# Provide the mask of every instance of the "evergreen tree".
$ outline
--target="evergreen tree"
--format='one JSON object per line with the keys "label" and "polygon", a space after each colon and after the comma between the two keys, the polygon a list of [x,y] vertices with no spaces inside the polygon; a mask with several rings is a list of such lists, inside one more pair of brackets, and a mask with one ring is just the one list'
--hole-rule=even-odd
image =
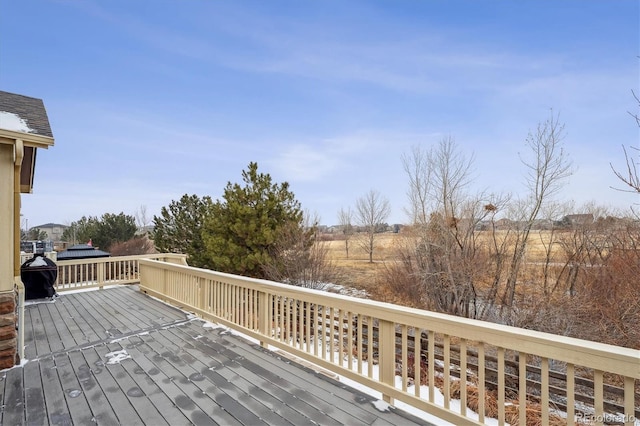
{"label": "evergreen tree", "polygon": [[207,216],[203,230],[203,238],[215,270],[259,278],[267,278],[266,270],[278,264],[275,257],[284,232],[290,233],[292,227],[303,231],[303,214],[300,204],[290,190],[287,181],[281,184],[273,183],[270,174],[258,173],[258,164],[252,161],[246,170],[242,172],[244,185],[228,183],[224,191],[223,201],[217,200],[212,206],[211,214]]}
{"label": "evergreen tree", "polygon": [[98,225],[99,221],[97,217],[88,216],[90,217],[83,216],[82,218],[77,221],[72,222],[69,227],[64,230],[62,237],[63,240],[74,244],[80,243],[83,244],[94,238],[98,233]]}
{"label": "evergreen tree", "polygon": [[137,228],[134,216],[126,215],[122,212],[117,214],[106,213],[102,215],[101,219],[98,223],[97,235],[91,239],[93,244],[106,250],[110,248],[112,244],[124,242],[133,238],[136,232]]}
{"label": "evergreen tree", "polygon": [[29,240],[33,240],[37,241],[42,240],[46,240],[48,239],[47,232],[43,231],[38,228],[31,228],[26,235],[26,239]]}
{"label": "evergreen tree", "polygon": [[135,235],[136,227],[134,217],[121,212],[118,214],[104,213],[101,218],[91,216],[87,217],[83,216],[80,220],[73,222],[64,232],[62,236],[63,240],[75,243],[83,244],[91,241],[93,246],[98,247],[104,250],[108,250],[113,243],[128,241]]}
{"label": "evergreen tree", "polygon": [[191,266],[207,268],[211,268],[211,263],[208,258],[202,238],[202,226],[205,218],[209,212],[212,202],[210,197],[206,196],[201,199],[196,195],[190,195],[184,194],[179,201],[172,201],[168,207],[162,207],[160,216],[153,216],[154,229],[151,233],[156,249],[161,252],[188,254],[188,262]]}

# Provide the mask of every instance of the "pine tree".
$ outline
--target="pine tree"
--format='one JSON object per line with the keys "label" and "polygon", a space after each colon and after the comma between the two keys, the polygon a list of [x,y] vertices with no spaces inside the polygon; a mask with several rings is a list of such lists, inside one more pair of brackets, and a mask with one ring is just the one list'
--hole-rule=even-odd
{"label": "pine tree", "polygon": [[212,205],[211,214],[207,216],[203,231],[203,239],[215,270],[259,278],[267,278],[266,270],[277,264],[276,258],[283,232],[291,232],[292,227],[303,232],[303,214],[300,204],[290,190],[287,182],[279,184],[273,183],[270,174],[258,173],[258,164],[252,161],[242,173],[244,185],[228,183],[224,191],[223,201],[218,200]]}
{"label": "pine tree", "polygon": [[153,222],[154,228],[151,235],[157,250],[163,252],[188,254],[188,264],[197,267],[208,268],[212,266],[206,251],[202,238],[202,228],[205,217],[209,214],[212,203],[211,198],[206,196],[201,199],[196,195],[190,195],[184,194],[179,201],[172,201],[168,207],[162,207],[160,216],[153,216]]}
{"label": "pine tree", "polygon": [[101,218],[91,216],[82,218],[72,223],[63,233],[62,237],[65,241],[83,244],[91,240],[93,246],[104,250],[108,250],[112,244],[130,240],[134,236],[136,231],[135,218],[122,212],[118,214],[104,213]]}

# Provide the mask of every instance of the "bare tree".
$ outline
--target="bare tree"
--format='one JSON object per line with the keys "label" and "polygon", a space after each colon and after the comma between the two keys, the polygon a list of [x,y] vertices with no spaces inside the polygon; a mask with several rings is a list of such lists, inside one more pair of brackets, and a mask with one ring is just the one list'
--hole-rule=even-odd
{"label": "bare tree", "polygon": [[541,222],[538,226],[538,243],[543,249],[544,256],[540,266],[541,268],[541,282],[543,294],[547,300],[552,296],[559,287],[559,280],[554,276],[554,272],[561,259],[559,258],[560,246],[559,235],[561,230],[555,224],[559,218],[564,217],[574,211],[574,203],[573,201],[565,203],[549,203],[541,210]]}
{"label": "bare tree", "polygon": [[385,222],[390,214],[390,206],[389,201],[378,192],[374,190],[371,190],[356,201],[356,219],[358,223],[364,231],[363,236],[360,242],[362,247],[369,256],[369,262],[373,264],[373,254],[375,246],[375,239],[378,232],[379,226]]}
{"label": "bare tree", "polygon": [[145,234],[147,233],[146,227],[147,228],[151,222],[151,218],[148,216],[147,207],[146,205],[141,205],[135,213],[135,217],[137,226],[140,233]]}
{"label": "bare tree", "polygon": [[549,119],[539,124],[535,132],[529,134],[526,141],[530,157],[520,159],[527,170],[525,181],[529,190],[528,198],[521,200],[517,204],[517,208],[512,211],[516,220],[517,228],[514,234],[515,238],[506,283],[502,297],[502,306],[511,307],[514,301],[519,274],[521,270],[531,231],[545,204],[561,189],[564,179],[572,174],[571,162],[563,147],[564,131],[564,125],[559,123],[558,117],[552,115]]}
{"label": "bare tree", "polygon": [[[640,164],[640,148],[634,147],[629,147],[637,152],[639,159],[634,160],[623,144],[622,148],[624,153],[626,167],[626,171],[622,172],[617,169],[610,163],[610,167],[618,179],[626,185],[626,188],[622,189],[618,188],[612,188],[614,189],[626,192],[640,193],[640,177],[637,166]],[[639,128],[640,126],[640,116],[638,113],[634,113],[628,112],[635,120]],[[633,90],[632,93],[637,103],[640,111],[640,99]]]}
{"label": "bare tree", "polygon": [[339,224],[342,229],[343,237],[344,235],[345,246],[346,258],[349,258],[349,246],[350,240],[354,233],[353,220],[353,213],[350,207],[346,209],[342,208],[338,211],[338,218]]}
{"label": "bare tree", "polygon": [[466,190],[471,178],[472,157],[468,158],[460,153],[452,137],[445,137],[438,145],[427,151],[414,146],[410,155],[403,156],[403,164],[409,178],[409,188],[408,195],[410,203],[409,214],[416,234],[414,252],[405,254],[404,266],[406,270],[409,259],[414,259],[412,264],[414,279],[420,280],[426,307],[435,310],[468,317],[475,317],[476,285],[487,263],[479,249],[476,232],[479,223],[491,212],[483,207],[489,203],[482,201],[482,197],[469,195]]}
{"label": "bare tree", "polygon": [[302,287],[322,290],[329,284],[334,283],[338,277],[338,272],[336,267],[329,257],[327,244],[320,236],[318,228],[319,219],[317,215],[304,212],[303,227],[293,225],[281,230],[278,240],[271,249],[271,253],[275,261],[264,266],[266,276],[272,280]]}
{"label": "bare tree", "polygon": [[404,209],[409,217],[411,224],[415,224],[425,225],[429,219],[430,209],[431,175],[433,169],[430,164],[428,152],[416,145],[412,147],[410,155],[402,154],[402,162],[406,173],[409,179],[409,188],[407,192],[407,196],[409,200],[409,207]]}

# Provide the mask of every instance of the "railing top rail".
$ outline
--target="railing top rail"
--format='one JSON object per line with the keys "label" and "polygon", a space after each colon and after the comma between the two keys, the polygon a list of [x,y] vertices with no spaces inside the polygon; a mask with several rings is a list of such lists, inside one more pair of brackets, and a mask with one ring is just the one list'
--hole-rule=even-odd
{"label": "railing top rail", "polygon": [[223,281],[241,286],[248,286],[267,293],[340,308],[346,311],[374,317],[379,319],[442,333],[472,341],[479,341],[505,349],[518,351],[590,368],[602,369],[605,364],[607,372],[640,379],[640,350],[615,346],[607,344],[471,319],[464,318],[386,303],[298,287],[270,281],[240,276],[175,264],[171,264],[151,259],[140,259],[140,265],[161,266],[165,269],[183,272],[206,279]]}
{"label": "railing top rail", "polygon": [[91,263],[105,263],[119,261],[139,260],[146,259],[181,259],[186,257],[185,255],[173,253],[161,253],[159,254],[146,254],[140,255],[118,256],[114,256],[95,258],[86,258],[74,260],[57,260],[56,265],[73,265]]}

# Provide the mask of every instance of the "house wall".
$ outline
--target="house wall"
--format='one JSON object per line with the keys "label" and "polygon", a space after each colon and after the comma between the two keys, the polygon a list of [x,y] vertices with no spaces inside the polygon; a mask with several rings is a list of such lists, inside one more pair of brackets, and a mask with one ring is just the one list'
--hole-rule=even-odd
{"label": "house wall", "polygon": [[0,143],[0,293],[11,290],[13,290],[13,283],[14,261],[13,257],[14,249],[14,228],[13,224],[14,210],[14,149],[13,145]]}
{"label": "house wall", "polygon": [[15,256],[15,225],[14,220],[16,208],[19,212],[19,205],[16,205],[16,200],[19,204],[19,195],[15,191],[16,184],[15,179],[14,144],[0,143],[0,369],[8,368],[14,365],[16,361],[16,296],[14,290]]}
{"label": "house wall", "polygon": [[64,231],[64,228],[60,226],[54,226],[46,231],[49,239],[53,241],[59,241],[62,239],[62,235]]}

